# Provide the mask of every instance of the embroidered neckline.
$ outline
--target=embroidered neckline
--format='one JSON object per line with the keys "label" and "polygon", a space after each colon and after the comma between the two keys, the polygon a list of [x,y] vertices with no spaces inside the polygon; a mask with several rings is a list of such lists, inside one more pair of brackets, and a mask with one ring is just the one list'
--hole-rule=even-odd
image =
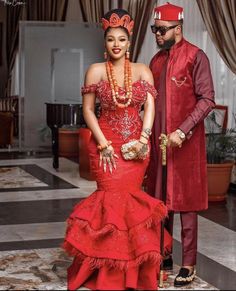
{"label": "embroidered neckline", "polygon": [[[109,84],[110,87],[110,84],[108,80],[102,80],[97,83],[92,84],[90,84],[98,87],[100,86],[100,85],[104,83]],[[144,82],[150,84],[145,80],[140,79],[138,80],[137,80],[133,82],[132,83],[132,87],[139,83],[143,83]],[[125,90],[125,88],[121,86],[117,85],[119,88],[119,89],[124,90]],[[149,84],[152,86],[154,85]]]}

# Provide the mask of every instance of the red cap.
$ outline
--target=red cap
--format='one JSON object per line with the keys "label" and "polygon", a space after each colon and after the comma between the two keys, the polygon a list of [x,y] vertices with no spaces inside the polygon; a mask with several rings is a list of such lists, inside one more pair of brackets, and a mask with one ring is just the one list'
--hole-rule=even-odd
{"label": "red cap", "polygon": [[176,21],[180,20],[184,18],[183,9],[182,7],[177,6],[173,5],[168,2],[167,3],[167,4],[157,7],[154,10],[154,19],[157,20],[172,21]]}

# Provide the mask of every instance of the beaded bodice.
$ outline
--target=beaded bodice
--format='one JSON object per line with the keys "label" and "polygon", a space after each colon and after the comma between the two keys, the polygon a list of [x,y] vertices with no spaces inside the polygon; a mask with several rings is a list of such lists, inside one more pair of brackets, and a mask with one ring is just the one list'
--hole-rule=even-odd
{"label": "beaded bodice", "polygon": [[[113,101],[112,96],[110,85],[108,81],[103,80],[98,83],[90,85],[82,88],[82,94],[91,93],[95,93],[96,97],[100,102],[101,108],[101,113],[99,121],[99,124],[102,125],[105,123],[111,127],[112,131],[122,136],[122,140],[126,141],[129,139],[134,137],[136,132],[139,131],[142,125],[142,121],[140,117],[140,113],[142,106],[145,103],[147,96],[148,91],[153,97],[156,97],[157,93],[154,87],[145,80],[138,80],[132,84],[132,98],[131,102],[129,106],[125,108],[120,108],[115,105]],[[119,86],[119,95],[124,97],[125,93],[125,89]],[[121,99],[119,102],[121,103],[126,101]]]}

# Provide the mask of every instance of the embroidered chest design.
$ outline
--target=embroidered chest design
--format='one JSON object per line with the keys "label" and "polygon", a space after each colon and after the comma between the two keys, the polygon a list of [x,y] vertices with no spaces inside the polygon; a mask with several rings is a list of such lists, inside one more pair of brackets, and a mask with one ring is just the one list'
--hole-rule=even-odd
{"label": "embroidered chest design", "polygon": [[106,117],[109,124],[114,132],[121,135],[124,141],[131,137],[131,136],[137,132],[141,125],[141,120],[137,112],[136,111],[130,112],[126,109],[121,113],[116,113],[115,111],[113,112],[106,110],[104,113],[105,117]]}
{"label": "embroidered chest design", "polygon": [[[148,92],[155,97],[157,93],[154,87],[147,82],[143,80],[138,80],[132,84],[132,100],[129,106],[125,108],[118,108],[114,103],[112,98],[111,89],[108,81],[104,80],[98,83],[95,88],[92,87],[93,85],[83,88],[82,93],[95,92],[96,96],[100,101],[101,109],[102,109],[100,118],[101,122],[105,121],[111,128],[113,132],[120,135],[124,141],[131,138],[135,138],[141,129],[142,125],[142,121],[139,115],[141,109],[147,98],[147,92]],[[121,96],[125,94],[125,90],[119,86],[119,95]]]}

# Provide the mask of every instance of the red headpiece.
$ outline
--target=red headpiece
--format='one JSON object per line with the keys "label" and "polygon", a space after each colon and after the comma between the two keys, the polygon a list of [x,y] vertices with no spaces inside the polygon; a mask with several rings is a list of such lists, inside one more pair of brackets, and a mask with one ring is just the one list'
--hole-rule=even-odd
{"label": "red headpiece", "polygon": [[104,31],[109,27],[115,28],[118,27],[125,27],[128,31],[128,32],[130,36],[132,34],[132,30],[134,25],[134,21],[132,20],[131,19],[129,15],[124,15],[120,18],[116,13],[113,13],[110,17],[109,22],[107,19],[103,18],[102,19],[102,27]]}
{"label": "red headpiece", "polygon": [[155,20],[172,21],[176,21],[180,20],[184,18],[183,9],[182,7],[177,6],[173,5],[168,2],[167,3],[167,4],[157,7],[154,10],[154,18]]}

